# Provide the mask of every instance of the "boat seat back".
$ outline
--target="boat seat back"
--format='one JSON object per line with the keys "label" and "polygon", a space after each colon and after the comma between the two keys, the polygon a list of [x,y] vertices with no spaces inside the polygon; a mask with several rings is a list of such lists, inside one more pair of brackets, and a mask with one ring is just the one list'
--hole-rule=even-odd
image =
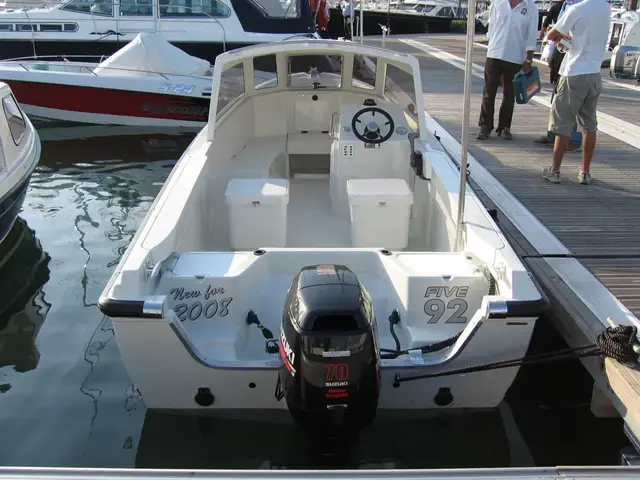
{"label": "boat seat back", "polygon": [[287,153],[292,154],[327,155],[330,153],[333,139],[330,136],[328,131],[318,132],[308,132],[295,133],[291,133],[287,135]]}

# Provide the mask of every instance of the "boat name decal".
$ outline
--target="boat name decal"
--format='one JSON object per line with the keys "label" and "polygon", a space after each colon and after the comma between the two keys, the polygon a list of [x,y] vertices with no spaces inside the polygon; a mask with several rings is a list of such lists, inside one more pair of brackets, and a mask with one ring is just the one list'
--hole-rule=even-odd
{"label": "boat name decal", "polygon": [[194,298],[204,297],[205,300],[207,300],[213,296],[217,295],[221,295],[225,293],[225,289],[222,287],[214,287],[209,285],[204,292],[204,293],[200,290],[187,290],[182,287],[177,288],[173,288],[170,290],[170,294],[173,298],[174,301],[183,300]]}
{"label": "boat name decal", "polygon": [[469,286],[454,285],[452,286],[430,286],[426,288],[424,297],[429,299],[424,303],[424,311],[428,318],[428,324],[438,323],[446,313],[451,313],[445,323],[466,323],[468,318],[464,315],[468,309],[468,304],[465,299],[469,290]]}
{"label": "boat name decal", "polygon": [[189,105],[152,105],[146,102],[141,107],[142,111],[153,114],[177,114],[185,116],[204,117],[208,115],[209,106]]}
{"label": "boat name decal", "polygon": [[[214,287],[210,285],[204,290],[187,290],[183,288],[172,288],[169,293],[174,301],[182,301],[178,303],[172,308],[181,322],[188,320],[195,321],[203,316],[207,319],[211,319],[217,316],[223,318],[229,314],[229,309],[234,297],[229,296],[220,298],[225,293],[225,289],[221,287]],[[199,299],[192,302],[183,302],[190,299]]]}
{"label": "boat name decal", "polygon": [[196,85],[177,84],[169,83],[163,83],[158,90],[160,92],[165,92],[179,94],[189,94],[193,93],[196,88]]}

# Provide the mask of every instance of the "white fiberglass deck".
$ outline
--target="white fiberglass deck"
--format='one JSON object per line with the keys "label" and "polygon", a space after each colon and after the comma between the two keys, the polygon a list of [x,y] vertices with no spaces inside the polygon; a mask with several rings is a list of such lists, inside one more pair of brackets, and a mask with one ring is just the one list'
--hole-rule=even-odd
{"label": "white fiberglass deck", "polygon": [[287,239],[287,246],[293,248],[302,248],[349,247],[351,243],[350,225],[348,221],[331,216],[331,206],[329,192],[329,176],[319,176],[315,178],[296,178],[290,179],[290,202],[288,208]]}

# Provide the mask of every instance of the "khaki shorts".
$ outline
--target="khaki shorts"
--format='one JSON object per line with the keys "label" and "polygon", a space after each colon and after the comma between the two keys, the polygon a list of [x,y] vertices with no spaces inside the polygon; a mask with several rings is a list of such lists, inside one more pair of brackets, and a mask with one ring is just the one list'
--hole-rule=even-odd
{"label": "khaki shorts", "polygon": [[568,77],[562,76],[559,80],[556,93],[551,107],[548,130],[562,136],[570,136],[576,121],[583,133],[596,132],[597,128],[596,112],[598,99],[602,88],[602,81],[600,73],[595,73]]}

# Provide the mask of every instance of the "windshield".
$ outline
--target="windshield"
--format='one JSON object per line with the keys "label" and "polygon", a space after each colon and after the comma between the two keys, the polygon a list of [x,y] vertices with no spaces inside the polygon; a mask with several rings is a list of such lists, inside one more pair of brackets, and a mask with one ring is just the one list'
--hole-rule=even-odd
{"label": "windshield", "polygon": [[402,106],[410,117],[416,122],[418,121],[416,106],[416,94],[414,86],[414,78],[412,74],[394,65],[387,65],[385,78],[384,93],[387,98]]}
{"label": "windshield", "polygon": [[290,18],[300,18],[300,0],[249,0],[261,10],[266,17],[271,18],[285,19]]}
{"label": "windshield", "polygon": [[288,86],[293,87],[311,87],[315,89],[322,88],[340,88],[341,84],[342,70],[342,57],[338,55],[290,55],[288,58],[289,69],[288,80]]}

